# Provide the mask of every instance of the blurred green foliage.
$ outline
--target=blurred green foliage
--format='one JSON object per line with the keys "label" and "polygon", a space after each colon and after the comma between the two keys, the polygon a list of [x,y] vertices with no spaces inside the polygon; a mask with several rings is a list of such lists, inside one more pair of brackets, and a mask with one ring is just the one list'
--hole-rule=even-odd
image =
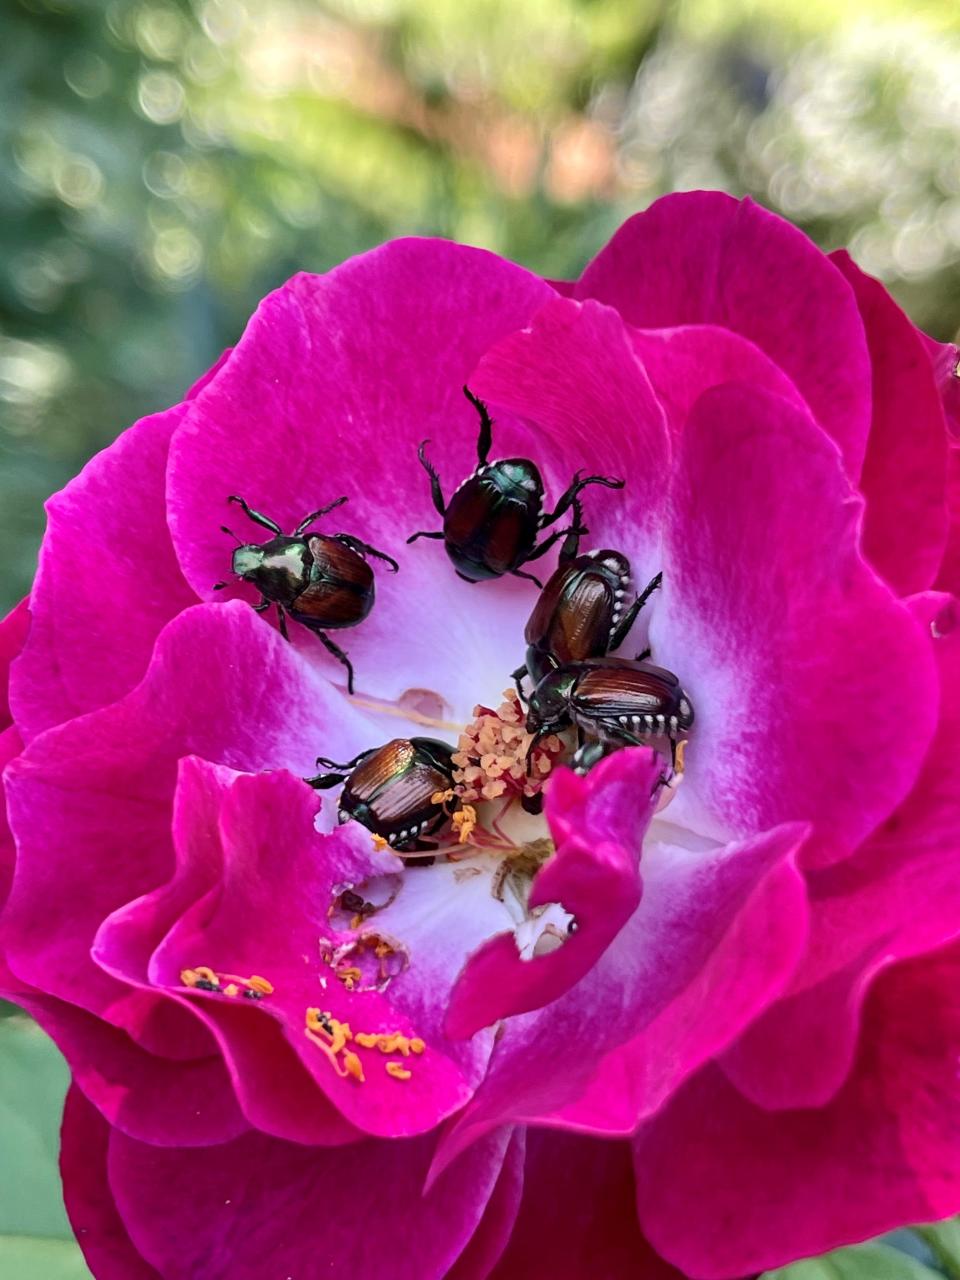
{"label": "blurred green foliage", "polygon": [[551,276],[575,274],[624,216],[666,190],[704,185],[751,193],[796,220],[826,247],[849,242],[863,266],[887,278],[920,324],[945,337],[960,325],[960,12],[954,0],[849,0],[843,7],[819,0],[331,0],[6,0],[0,11],[0,505],[0,532],[6,552],[1,607],[28,587],[42,524],[42,500],[130,421],[173,401],[239,332],[260,296],[299,268],[321,270],[397,233],[439,234],[489,246]]}

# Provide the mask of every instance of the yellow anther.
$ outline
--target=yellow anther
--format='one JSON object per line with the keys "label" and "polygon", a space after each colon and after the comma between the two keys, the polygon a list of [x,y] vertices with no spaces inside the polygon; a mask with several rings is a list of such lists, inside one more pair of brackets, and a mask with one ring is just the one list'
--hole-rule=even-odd
{"label": "yellow anther", "polygon": [[437,791],[431,795],[430,800],[431,804],[436,805],[442,805],[454,799],[456,793],[451,789]]}
{"label": "yellow anther", "polygon": [[268,995],[273,994],[275,988],[268,980],[259,975],[253,974],[247,981],[247,985],[254,990],[264,995]]}
{"label": "yellow anther", "polygon": [[349,1050],[345,1050],[343,1057],[343,1062],[346,1073],[356,1079],[362,1084],[365,1080],[362,1064],[357,1054]]}
{"label": "yellow anther", "polygon": [[355,1043],[361,1047],[366,1048],[375,1048],[380,1040],[379,1034],[373,1033],[358,1032],[354,1038]]}
{"label": "yellow anther", "polygon": [[466,804],[452,816],[452,823],[457,835],[458,841],[462,844],[466,844],[477,825],[477,811],[472,805]]}
{"label": "yellow anther", "polygon": [[180,971],[179,978],[182,985],[192,988],[196,986],[200,979],[196,969],[184,969]]}
{"label": "yellow anther", "polygon": [[413,1053],[420,1056],[425,1050],[425,1043],[420,1037],[415,1037],[410,1040],[410,1048]]}
{"label": "yellow anther", "polygon": [[196,973],[197,979],[212,983],[218,986],[220,981],[219,977],[211,968],[204,966],[197,966],[194,972]]}
{"label": "yellow anther", "polygon": [[234,998],[238,997],[240,993],[240,989],[237,984],[230,982],[223,989],[223,994],[229,998]]}
{"label": "yellow anther", "polygon": [[353,990],[358,982],[362,979],[362,972],[357,966],[349,966],[336,970],[336,977],[343,983],[347,990]]}
{"label": "yellow anther", "polygon": [[385,1069],[387,1073],[395,1079],[403,1081],[409,1080],[412,1076],[412,1072],[404,1067],[401,1063],[393,1061],[386,1063]]}
{"label": "yellow anther", "polygon": [[374,849],[379,852],[389,847],[388,841],[381,835],[374,833],[372,835],[372,841]]}

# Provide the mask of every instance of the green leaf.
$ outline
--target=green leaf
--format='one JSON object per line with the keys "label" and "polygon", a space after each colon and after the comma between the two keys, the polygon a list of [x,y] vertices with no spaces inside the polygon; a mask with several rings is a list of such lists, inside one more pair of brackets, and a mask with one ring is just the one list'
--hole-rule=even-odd
{"label": "green leaf", "polygon": [[941,1223],[915,1228],[916,1232],[930,1248],[938,1263],[952,1280],[960,1280],[960,1220],[954,1218]]}
{"label": "green leaf", "polygon": [[26,1236],[0,1235],[0,1275],[18,1280],[92,1280],[85,1264],[79,1248],[71,1241]]}
{"label": "green leaf", "polygon": [[827,1254],[820,1258],[807,1260],[766,1274],[763,1280],[940,1280],[938,1273],[907,1255],[883,1244],[865,1244]]}
{"label": "green leaf", "polygon": [[0,1276],[26,1280],[81,1280],[90,1276],[78,1247],[74,1241],[63,1205],[58,1167],[59,1128],[63,1101],[69,1078],[66,1066],[52,1041],[25,1015],[17,1014],[0,1019]]}

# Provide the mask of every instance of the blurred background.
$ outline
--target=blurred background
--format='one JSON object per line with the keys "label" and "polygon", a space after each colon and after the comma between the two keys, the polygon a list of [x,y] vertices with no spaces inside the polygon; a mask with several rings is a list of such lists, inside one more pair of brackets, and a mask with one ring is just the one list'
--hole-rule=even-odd
{"label": "blurred background", "polygon": [[863,267],[887,280],[917,322],[942,338],[960,326],[960,2],[954,0],[435,0],[0,0],[0,536],[5,550],[1,608],[22,595],[32,574],[44,499],[130,421],[173,402],[236,336],[259,298],[299,268],[322,271],[351,254],[403,233],[437,234],[487,246],[549,276],[573,276],[623,218],[665,191],[704,186],[751,194],[795,221],[827,248],[847,243]]}
{"label": "blurred background", "polygon": [[[452,0],[0,0],[0,468],[1,612],[28,589],[43,523],[42,501],[130,421],[173,402],[237,335],[259,298],[298,269],[320,271],[393,235],[435,234],[485,246],[552,277],[574,276],[624,217],[668,190],[712,186],[752,196],[796,222],[827,249],[846,243],[864,268],[885,279],[917,323],[944,339],[960,328],[960,2],[954,0]],[[57,1108],[64,1070],[33,1026],[14,1014],[0,1024],[0,1274],[19,1280],[86,1275],[66,1232],[55,1175]],[[899,1238],[922,1261],[849,1251],[794,1278],[960,1275],[960,1230]]]}

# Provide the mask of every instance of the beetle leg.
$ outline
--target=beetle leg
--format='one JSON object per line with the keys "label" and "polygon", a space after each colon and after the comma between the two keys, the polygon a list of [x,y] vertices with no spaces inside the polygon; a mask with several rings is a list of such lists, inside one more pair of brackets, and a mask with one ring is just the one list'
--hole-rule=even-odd
{"label": "beetle leg", "polygon": [[480,425],[477,444],[478,465],[482,467],[486,465],[492,444],[492,423],[486,404],[473,394],[468,387],[464,386],[462,391],[480,415]]}
{"label": "beetle leg", "polygon": [[277,609],[279,621],[279,627],[281,635],[285,640],[289,641],[289,636],[286,623],[286,613],[282,606],[277,605]]}
{"label": "beetle leg", "polygon": [[344,763],[336,762],[328,758],[318,756],[315,761],[317,766],[323,766],[330,770],[349,772],[359,764],[362,759],[370,754],[370,749],[366,749],[358,753],[351,761]]}
{"label": "beetle leg", "polygon": [[245,500],[237,495],[229,495],[228,502],[238,504],[251,521],[269,530],[279,536],[283,534],[278,524],[259,512],[249,507]]}
{"label": "beetle leg", "polygon": [[317,774],[313,777],[305,778],[304,781],[308,786],[318,790],[329,789],[345,781],[347,775],[336,773]]}
{"label": "beetle leg", "polygon": [[535,576],[533,574],[527,573],[519,569],[511,571],[512,576],[531,581],[541,590],[543,587],[543,583]]}
{"label": "beetle leg", "polygon": [[441,484],[438,473],[426,457],[425,452],[426,445],[431,442],[428,440],[423,440],[418,448],[418,459],[430,478],[432,500],[436,510],[441,516],[445,515],[446,506],[443,496]]}
{"label": "beetle leg", "polygon": [[407,538],[406,543],[410,544],[421,538],[434,539],[441,539],[445,536],[442,531],[418,531]]}
{"label": "beetle leg", "polygon": [[398,563],[391,557],[359,539],[347,534],[338,534],[335,539],[360,554],[365,553],[385,561],[392,566],[392,572],[396,573],[399,569]]}
{"label": "beetle leg", "polygon": [[635,656],[634,661],[641,662],[646,661],[652,656],[652,649],[648,646],[647,646]]}
{"label": "beetle leg", "polygon": [[528,701],[523,691],[522,682],[527,673],[527,666],[524,664],[511,673],[511,677],[514,681],[518,696],[522,702]]}
{"label": "beetle leg", "polygon": [[625,483],[622,479],[599,476],[580,477],[582,473],[578,471],[569,487],[561,497],[552,513],[541,518],[541,528],[553,523],[563,515],[575,501],[579,493],[586,487],[592,484],[599,484],[609,488],[622,489]]}
{"label": "beetle leg", "polygon": [[311,513],[303,519],[294,531],[293,536],[299,536],[316,520],[327,514],[334,509],[342,505],[348,501],[348,496],[342,496],[329,504]]}
{"label": "beetle leg", "polygon": [[579,551],[580,538],[590,532],[583,524],[583,516],[582,507],[578,499],[574,497],[572,501],[573,511],[573,520],[560,550],[558,560],[559,564],[566,564],[575,558]]}
{"label": "beetle leg", "polygon": [[322,631],[315,631],[314,633],[329,652],[341,662],[347,669],[347,682],[348,692],[352,695],[354,691],[354,672],[353,667],[346,653],[341,649]]}
{"label": "beetle leg", "polygon": [[[612,633],[608,651],[613,652],[622,644],[633,625],[642,608],[652,593],[662,585],[662,573],[658,573],[637,597]],[[642,660],[650,656],[650,651],[648,647],[641,655],[637,655],[636,660]]]}
{"label": "beetle leg", "polygon": [[562,538],[569,540],[571,535],[579,535],[587,530],[572,525],[570,528],[557,530],[548,535],[541,544],[535,547],[522,563],[527,563],[540,558],[548,551]]}
{"label": "beetle leg", "polygon": [[264,596],[257,605],[252,606],[253,610],[258,613],[262,613],[269,609],[271,602]]}

